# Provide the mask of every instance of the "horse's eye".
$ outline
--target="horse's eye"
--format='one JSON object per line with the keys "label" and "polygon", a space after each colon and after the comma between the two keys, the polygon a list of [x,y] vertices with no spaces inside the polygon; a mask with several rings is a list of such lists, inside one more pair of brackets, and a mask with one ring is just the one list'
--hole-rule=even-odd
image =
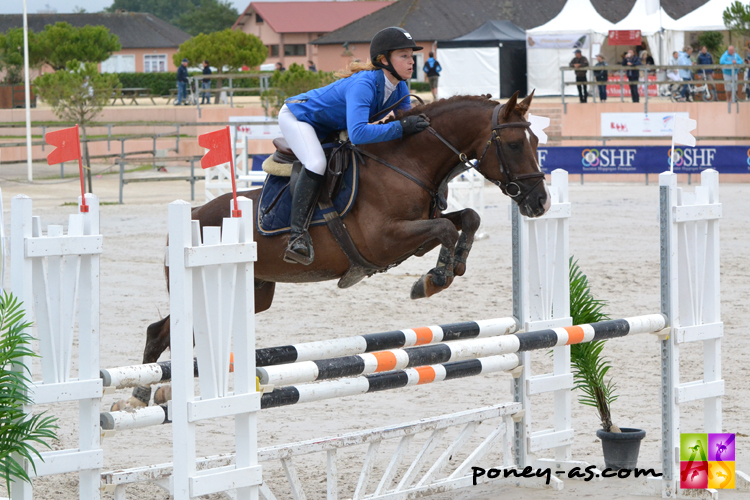
{"label": "horse's eye", "polygon": [[511,149],[516,150],[520,150],[522,146],[520,142],[510,142],[512,143],[508,143],[508,145]]}

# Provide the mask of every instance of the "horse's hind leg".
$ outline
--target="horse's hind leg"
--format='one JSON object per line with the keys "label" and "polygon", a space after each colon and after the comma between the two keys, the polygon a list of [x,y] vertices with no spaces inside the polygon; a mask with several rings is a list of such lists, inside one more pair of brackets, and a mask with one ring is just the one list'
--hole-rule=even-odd
{"label": "horse's hind leg", "polygon": [[[143,364],[155,363],[170,344],[170,316],[163,319],[150,325],[147,329],[147,340],[143,358]],[[275,283],[255,280],[255,313],[267,310],[271,306],[275,290]],[[132,395],[126,403],[132,407],[148,406],[152,391],[150,386],[140,386],[133,389]],[[154,404],[162,404],[171,399],[171,387],[167,384],[158,388],[154,394]],[[118,408],[113,406],[113,410]]]}
{"label": "horse's hind leg", "polygon": [[475,234],[479,227],[481,220],[478,214],[474,210],[466,209],[460,211],[442,215],[442,218],[449,220],[461,234],[455,247],[442,246],[436,267],[424,275],[414,284],[411,294],[411,299],[429,297],[441,291],[450,286],[455,276],[462,276],[465,272],[467,259],[473,243]]}
{"label": "horse's hind leg", "polygon": [[[142,362],[144,364],[148,364],[157,362],[162,353],[170,346],[170,316],[168,316],[148,326],[147,331],[147,339]],[[125,404],[129,406],[136,407],[148,406],[150,401],[152,391],[150,386],[138,386],[133,389],[132,394]],[[122,402],[119,401],[112,405],[112,410],[121,409]]]}

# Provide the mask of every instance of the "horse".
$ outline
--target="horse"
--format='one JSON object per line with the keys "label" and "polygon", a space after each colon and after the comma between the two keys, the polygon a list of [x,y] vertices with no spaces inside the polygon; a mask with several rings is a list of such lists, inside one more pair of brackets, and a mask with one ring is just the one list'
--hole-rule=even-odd
{"label": "horse", "polygon": [[[402,139],[360,146],[366,160],[360,170],[359,194],[346,219],[346,227],[362,257],[384,270],[412,256],[421,256],[441,244],[437,266],[418,279],[410,292],[413,299],[428,297],[449,288],[455,277],[465,274],[467,258],[480,223],[480,216],[472,208],[435,216],[434,203],[438,189],[456,172],[456,165],[476,160],[475,168],[488,180],[498,186],[517,203],[522,214],[531,217],[541,216],[548,210],[551,202],[537,158],[537,140],[525,118],[533,98],[533,93],[519,103],[517,92],[502,106],[488,96],[456,96],[416,107],[399,115],[423,114],[429,118],[430,130]],[[346,274],[351,263],[326,226],[309,228],[315,251],[315,260],[309,267],[283,261],[287,235],[261,236],[255,226],[253,239],[257,242],[257,260],[255,264],[255,312],[260,313],[271,308],[276,282],[317,282],[340,278]],[[170,344],[170,324],[168,316],[148,327],[143,363],[154,363]],[[222,219],[230,216],[230,192],[192,210],[192,219],[200,221],[200,226],[221,226]],[[259,189],[237,193],[253,200],[253,216],[257,217]],[[147,404],[150,397],[150,388],[142,387],[134,390],[134,396]]]}

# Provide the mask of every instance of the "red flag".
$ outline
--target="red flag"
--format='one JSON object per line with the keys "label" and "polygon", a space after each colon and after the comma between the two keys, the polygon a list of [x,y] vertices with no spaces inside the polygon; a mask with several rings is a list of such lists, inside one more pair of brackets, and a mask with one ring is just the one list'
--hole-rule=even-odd
{"label": "red flag", "polygon": [[79,166],[79,173],[81,186],[82,202],[80,209],[84,213],[89,211],[85,198],[84,180],[83,168],[80,150],[79,130],[78,125],[70,128],[46,133],[45,138],[46,143],[56,148],[47,155],[48,165],[52,165],[70,161],[78,160]]}
{"label": "red flag", "polygon": [[229,127],[198,136],[198,140],[199,146],[210,149],[201,160],[201,167],[204,169],[231,162],[232,158],[231,143]]}
{"label": "red flag", "polygon": [[239,210],[237,200],[234,163],[232,153],[229,125],[226,128],[198,136],[198,145],[209,150],[201,160],[201,167],[204,169],[209,168],[227,163],[230,163],[232,175],[231,175],[234,205],[234,209],[232,212],[232,217],[241,217],[243,213]]}
{"label": "red flag", "polygon": [[47,155],[48,165],[52,165],[70,161],[74,161],[79,159],[79,152],[80,148],[79,144],[78,127],[72,127],[70,128],[46,133],[45,138],[46,143],[56,148]]}

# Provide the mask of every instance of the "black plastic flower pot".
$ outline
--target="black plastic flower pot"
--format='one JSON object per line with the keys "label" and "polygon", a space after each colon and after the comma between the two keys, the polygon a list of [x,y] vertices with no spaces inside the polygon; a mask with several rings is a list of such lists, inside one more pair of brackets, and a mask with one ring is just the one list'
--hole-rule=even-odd
{"label": "black plastic flower pot", "polygon": [[630,428],[621,428],[622,432],[618,433],[606,432],[601,429],[597,430],[596,436],[602,441],[602,445],[605,465],[608,468],[613,470],[628,469],[634,469],[637,465],[640,443],[646,434],[645,430]]}

